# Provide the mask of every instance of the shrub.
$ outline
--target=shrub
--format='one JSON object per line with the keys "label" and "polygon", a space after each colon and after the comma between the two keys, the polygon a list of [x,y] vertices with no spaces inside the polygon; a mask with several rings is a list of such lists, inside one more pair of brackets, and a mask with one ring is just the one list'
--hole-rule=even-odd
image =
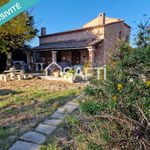
{"label": "shrub", "polygon": [[[120,48],[118,53],[112,57],[112,62],[110,66],[108,80],[106,81],[102,81],[92,80],[90,84],[85,90],[85,93],[90,97],[81,104],[81,112],[85,114],[94,118],[98,115],[101,123],[104,117],[109,120],[111,119],[119,125],[118,127],[113,129],[113,133],[118,131],[119,135],[115,136],[117,140],[120,136],[124,139],[129,139],[119,143],[115,142],[111,144],[114,135],[110,132],[111,128],[107,126],[108,132],[108,136],[109,136],[108,140],[110,144],[101,147],[101,145],[94,143],[88,142],[89,149],[97,149],[101,148],[108,149],[109,146],[122,148],[127,149],[131,148],[132,149],[149,149],[150,147],[149,141],[150,139],[150,101],[149,97],[150,93],[150,68],[149,70],[150,62],[150,46],[132,49],[128,44],[124,43]],[[101,133],[102,137],[100,139],[108,137]],[[103,127],[104,125],[108,123],[104,123]],[[91,124],[90,122],[87,123]]]}
{"label": "shrub", "polygon": [[85,94],[89,96],[91,96],[95,95],[95,90],[93,89],[89,86],[87,86],[84,90]]}
{"label": "shrub", "polygon": [[[118,53],[112,56],[112,61],[109,67],[108,72],[107,81],[98,81],[93,78],[90,83],[85,89],[85,100],[81,104],[80,109],[81,113],[74,117],[69,120],[69,133],[71,134],[74,145],[69,148],[75,147],[75,149],[90,150],[108,150],[112,149],[117,150],[146,150],[150,149],[150,98],[149,100],[150,92],[150,68],[149,70],[150,62],[150,43],[145,41],[149,34],[150,24],[148,28],[148,33],[144,32],[139,34],[139,39],[140,45],[138,45],[138,48],[131,48],[127,43],[123,43],[120,47]],[[143,39],[144,44],[141,43],[142,39]],[[147,37],[144,39],[141,36]]]}
{"label": "shrub", "polygon": [[100,103],[101,102],[97,102],[94,100],[89,100],[91,101],[87,101],[83,103],[82,103],[80,107],[81,111],[82,112],[89,115],[95,115],[99,114],[103,111],[104,111],[114,108],[116,104],[116,102],[114,101],[105,102],[104,104],[104,102]]}

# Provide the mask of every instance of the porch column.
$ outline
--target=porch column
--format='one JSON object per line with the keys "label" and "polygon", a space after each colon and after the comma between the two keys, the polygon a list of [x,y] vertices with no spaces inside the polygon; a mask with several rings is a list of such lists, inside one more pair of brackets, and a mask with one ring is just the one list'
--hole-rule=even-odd
{"label": "porch column", "polygon": [[93,66],[94,68],[94,49],[95,51],[94,47],[90,47],[89,49],[88,47],[89,58],[89,62],[92,68]]}
{"label": "porch column", "polygon": [[39,64],[37,63],[35,63],[36,67],[36,72],[40,71],[39,70]]}
{"label": "porch column", "polygon": [[32,62],[31,53],[29,52],[26,53],[27,57],[27,62],[29,69],[30,71],[31,69],[31,64]]}
{"label": "porch column", "polygon": [[45,70],[44,69],[44,63],[40,63],[41,67],[41,71]]}
{"label": "porch column", "polygon": [[57,51],[51,51],[52,53],[52,62],[57,62]]}
{"label": "porch column", "polygon": [[27,54],[27,64],[30,64],[32,62],[31,57],[31,53],[29,52],[27,52],[26,56]]}

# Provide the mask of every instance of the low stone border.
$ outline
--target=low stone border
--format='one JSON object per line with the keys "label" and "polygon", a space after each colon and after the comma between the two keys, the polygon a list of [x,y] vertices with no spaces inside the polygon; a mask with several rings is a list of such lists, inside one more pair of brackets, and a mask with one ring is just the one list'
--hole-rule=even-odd
{"label": "low stone border", "polygon": [[20,137],[19,140],[14,143],[9,149],[10,150],[40,150],[41,147],[43,143],[45,143],[47,139],[58,126],[62,123],[63,123],[63,119],[69,114],[73,112],[73,111],[79,107],[78,99],[79,100],[81,98],[82,94],[75,99],[67,103],[67,104],[60,108],[51,115],[51,119],[46,119],[36,127],[33,131],[29,131]]}

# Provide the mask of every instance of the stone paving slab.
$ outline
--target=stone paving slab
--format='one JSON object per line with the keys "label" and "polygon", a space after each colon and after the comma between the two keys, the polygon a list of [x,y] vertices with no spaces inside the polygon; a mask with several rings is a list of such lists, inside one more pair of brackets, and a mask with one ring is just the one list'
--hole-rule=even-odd
{"label": "stone paving slab", "polygon": [[56,112],[59,113],[70,113],[74,111],[78,106],[76,105],[69,105],[67,104],[57,110]]}
{"label": "stone paving slab", "polygon": [[42,124],[40,124],[36,127],[35,131],[37,131],[44,134],[48,135],[52,133],[54,129],[55,131],[56,127],[57,126],[52,126],[44,124],[40,123]]}
{"label": "stone paving slab", "polygon": [[81,105],[77,102],[75,101],[71,101],[66,104],[68,105],[77,106]]}
{"label": "stone paving slab", "polygon": [[25,133],[24,135],[20,137],[20,139],[31,142],[38,144],[42,144],[46,141],[46,137],[43,135],[39,133],[30,131],[30,132]]}
{"label": "stone paving slab", "polygon": [[8,150],[40,150],[40,145],[39,145],[32,143],[25,142],[21,141],[16,141],[18,142],[15,142],[11,148]]}
{"label": "stone paving slab", "polygon": [[67,114],[63,114],[61,113],[56,112],[50,116],[54,119],[64,119],[66,115]]}
{"label": "stone paving slab", "polygon": [[48,125],[57,126],[61,124],[62,122],[62,120],[58,119],[50,119],[52,120],[46,119],[43,123]]}

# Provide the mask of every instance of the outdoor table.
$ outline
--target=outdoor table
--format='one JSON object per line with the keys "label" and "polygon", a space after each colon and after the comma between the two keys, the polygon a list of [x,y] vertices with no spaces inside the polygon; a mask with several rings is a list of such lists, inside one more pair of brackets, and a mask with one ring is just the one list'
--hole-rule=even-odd
{"label": "outdoor table", "polygon": [[7,74],[8,73],[17,73],[22,71],[24,70],[6,70],[3,72]]}

